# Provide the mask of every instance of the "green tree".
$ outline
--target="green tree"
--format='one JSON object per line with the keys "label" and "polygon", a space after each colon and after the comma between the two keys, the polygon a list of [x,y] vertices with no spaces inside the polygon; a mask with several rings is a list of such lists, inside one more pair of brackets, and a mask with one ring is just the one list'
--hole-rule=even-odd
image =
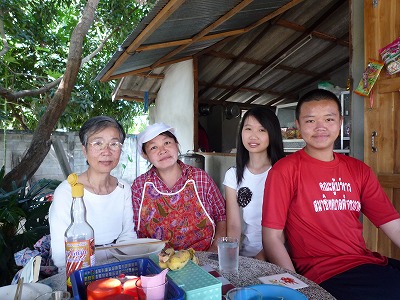
{"label": "green tree", "polygon": [[108,1],[90,0],[0,0],[0,33],[3,43],[3,48],[0,52],[0,96],[3,100],[3,112],[6,120],[2,121],[4,127],[34,131],[32,141],[25,155],[17,166],[6,175],[3,182],[5,187],[11,187],[11,182],[20,183],[24,175],[29,179],[36,171],[49,151],[51,143],[50,136],[53,130],[59,128],[74,130],[78,129],[82,123],[90,117],[99,114],[107,114],[115,117],[127,128],[133,127],[133,116],[140,114],[143,109],[140,104],[121,101],[112,102],[110,98],[115,83],[101,83],[94,80],[95,77],[105,65],[115,49],[132,30],[148,11],[154,1],[148,1],[144,7],[133,0]]}

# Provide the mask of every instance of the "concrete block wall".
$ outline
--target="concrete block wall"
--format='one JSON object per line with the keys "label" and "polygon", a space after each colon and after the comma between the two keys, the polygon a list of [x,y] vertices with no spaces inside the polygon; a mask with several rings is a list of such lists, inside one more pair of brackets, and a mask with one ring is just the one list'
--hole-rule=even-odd
{"label": "concrete block wall", "polygon": [[[29,147],[32,137],[32,133],[23,131],[4,131],[0,133],[0,168],[5,164],[6,173],[10,171],[21,159]],[[148,167],[146,161],[137,153],[136,146],[136,135],[128,135],[125,141],[119,164],[112,172],[113,175],[123,179],[130,183],[138,176],[146,171]],[[70,169],[78,174],[84,172],[87,168],[86,160],[82,152],[82,147],[77,132],[54,132],[52,138],[59,139],[67,159]],[[36,181],[42,178],[62,180],[66,179],[53,145],[45,159],[31,180]]]}

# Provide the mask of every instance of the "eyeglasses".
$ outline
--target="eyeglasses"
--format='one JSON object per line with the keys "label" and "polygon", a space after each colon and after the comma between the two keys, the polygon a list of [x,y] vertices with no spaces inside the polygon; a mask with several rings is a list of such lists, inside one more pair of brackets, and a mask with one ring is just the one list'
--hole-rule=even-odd
{"label": "eyeglasses", "polygon": [[106,143],[103,141],[94,141],[87,144],[89,144],[92,146],[95,151],[101,151],[105,149],[108,146],[111,151],[118,151],[122,149],[123,144],[117,141]]}

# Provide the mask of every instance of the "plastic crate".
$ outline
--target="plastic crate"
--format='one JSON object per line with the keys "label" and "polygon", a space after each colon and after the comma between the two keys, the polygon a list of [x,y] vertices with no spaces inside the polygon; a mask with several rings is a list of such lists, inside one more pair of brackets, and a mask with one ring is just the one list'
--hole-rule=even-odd
{"label": "plastic crate", "polygon": [[[176,271],[169,271],[167,275],[173,282],[185,292],[185,300],[221,300],[222,296],[222,283],[217,279],[209,273],[191,261],[189,261],[184,268]],[[158,256],[153,254],[150,257],[154,263],[158,263]]]}
{"label": "plastic crate", "polygon": [[[122,273],[126,275],[140,276],[142,275],[157,274],[161,272],[161,268],[148,258],[139,258],[136,259],[124,261],[103,265],[85,268],[76,271],[71,274],[71,279],[73,291],[73,296],[75,300],[86,300],[87,298],[86,288],[88,284],[96,280],[104,278],[115,278]],[[169,280],[167,294],[167,299],[176,300],[184,299],[185,294],[183,290],[177,286],[177,284]]]}

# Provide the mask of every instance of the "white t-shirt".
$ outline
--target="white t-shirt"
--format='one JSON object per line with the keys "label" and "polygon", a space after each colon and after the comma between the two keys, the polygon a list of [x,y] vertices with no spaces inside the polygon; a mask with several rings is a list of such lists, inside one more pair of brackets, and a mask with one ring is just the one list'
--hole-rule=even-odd
{"label": "white t-shirt", "polygon": [[265,182],[270,168],[262,174],[252,174],[245,166],[243,179],[240,185],[237,185],[236,172],[236,167],[232,167],[226,172],[223,184],[228,187],[234,189],[238,193],[239,189],[246,187],[252,192],[251,200],[245,207],[241,207],[242,221],[242,242],[240,251],[240,255],[251,257],[256,256],[263,248],[262,243],[261,224],[264,189]]}
{"label": "white t-shirt", "polygon": [[[94,228],[95,244],[98,245],[108,244],[116,240],[119,242],[136,239],[137,235],[134,229],[133,214],[130,185],[120,179],[118,185],[113,192],[107,195],[97,195],[85,189],[83,197],[86,209],[87,222]],[[55,190],[53,200],[49,212],[52,258],[55,265],[60,268],[65,267],[65,255],[64,234],[71,221],[71,209],[72,201],[71,186],[65,179]]]}

